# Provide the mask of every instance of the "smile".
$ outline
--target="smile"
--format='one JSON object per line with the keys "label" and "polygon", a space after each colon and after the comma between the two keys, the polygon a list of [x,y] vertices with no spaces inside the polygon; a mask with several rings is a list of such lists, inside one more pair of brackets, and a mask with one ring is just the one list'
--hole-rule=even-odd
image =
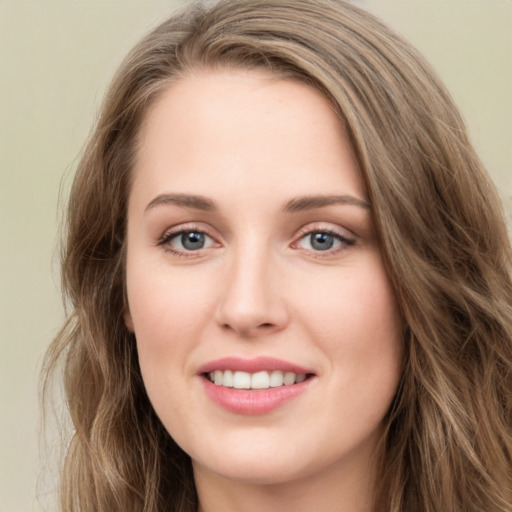
{"label": "smile", "polygon": [[237,389],[245,389],[260,390],[284,386],[288,386],[302,382],[309,376],[305,373],[284,372],[280,370],[268,371],[260,371],[255,373],[251,373],[243,371],[225,370],[216,370],[206,374],[208,378],[214,385]]}
{"label": "smile", "polygon": [[270,413],[303,394],[318,380],[316,374],[310,369],[286,361],[265,357],[261,357],[249,360],[235,357],[229,357],[208,363],[200,368],[198,374],[201,378],[206,395],[214,404],[231,413],[246,415],[257,415]]}

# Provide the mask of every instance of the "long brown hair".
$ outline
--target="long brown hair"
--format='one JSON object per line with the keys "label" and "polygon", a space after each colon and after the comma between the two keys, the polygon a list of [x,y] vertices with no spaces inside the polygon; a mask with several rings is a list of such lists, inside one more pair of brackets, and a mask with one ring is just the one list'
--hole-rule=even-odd
{"label": "long brown hair", "polygon": [[136,46],[123,63],[109,88],[98,122],[80,161],[69,201],[62,276],[70,311],[67,321],[48,351],[45,368],[47,379],[63,359],[65,391],[74,429],[62,473],[61,507],[65,512],[196,511],[197,503],[190,460],[172,440],[152,410],[141,379],[134,340],[123,321],[125,303],[124,264],[126,210],[138,131],[148,109],[171,84],[195,69],[236,68],[264,68],[281,77],[303,81],[322,92],[337,111],[351,141],[370,198],[382,252],[405,320],[405,359],[401,385],[387,417],[382,470],[377,501],[382,512],[510,512],[512,497],[512,285],[510,275],[511,252],[499,197],[472,148],[457,109],[433,71],[410,45],[365,11],[341,0],[222,0],[209,6],[193,3],[154,30]]}

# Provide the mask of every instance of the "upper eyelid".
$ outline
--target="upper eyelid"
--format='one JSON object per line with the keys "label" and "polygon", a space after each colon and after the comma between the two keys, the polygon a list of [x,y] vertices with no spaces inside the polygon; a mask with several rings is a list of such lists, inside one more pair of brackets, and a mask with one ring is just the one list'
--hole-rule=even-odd
{"label": "upper eyelid", "polygon": [[204,234],[214,239],[217,238],[211,232],[211,230],[200,226],[198,223],[185,223],[183,224],[179,224],[175,226],[165,229],[159,239],[162,239],[176,236],[182,233],[189,232],[196,232]]}
{"label": "upper eyelid", "polygon": [[333,227],[333,223],[314,222],[306,224],[300,228],[294,238],[297,240],[302,237],[309,234],[317,232],[324,232],[335,235],[345,238],[355,239],[356,236],[350,229],[339,226],[340,227]]}

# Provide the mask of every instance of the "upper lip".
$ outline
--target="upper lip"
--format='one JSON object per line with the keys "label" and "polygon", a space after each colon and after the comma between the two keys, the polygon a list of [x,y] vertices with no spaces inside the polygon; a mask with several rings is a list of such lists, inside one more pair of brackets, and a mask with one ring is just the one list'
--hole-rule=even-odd
{"label": "upper lip", "polygon": [[212,372],[216,370],[225,371],[225,370],[242,371],[250,373],[254,373],[262,371],[269,371],[280,370],[284,372],[292,372],[298,374],[314,374],[312,370],[290,362],[270,357],[259,357],[250,359],[246,359],[237,357],[226,357],[206,363],[198,369],[198,374],[203,374]]}

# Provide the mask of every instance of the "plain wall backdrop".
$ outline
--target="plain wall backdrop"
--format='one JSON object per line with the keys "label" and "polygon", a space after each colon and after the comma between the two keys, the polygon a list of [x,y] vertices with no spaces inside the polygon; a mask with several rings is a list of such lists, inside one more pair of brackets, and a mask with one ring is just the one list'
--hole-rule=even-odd
{"label": "plain wall backdrop", "polygon": [[[46,504],[48,510],[55,510],[54,481],[50,463],[41,461],[38,449],[39,432],[38,375],[44,351],[61,324],[63,316],[58,280],[58,228],[67,191],[81,150],[97,113],[105,88],[121,59],[140,37],[168,15],[181,0],[102,0],[0,0],[0,512],[29,512],[41,510],[41,504]],[[512,99],[512,0],[359,0],[359,4],[379,15],[418,47],[441,75],[463,112],[475,144],[508,205],[512,196]],[[48,435],[50,455],[55,453],[54,434],[51,428]],[[38,478],[47,464],[49,468],[38,485]]]}

